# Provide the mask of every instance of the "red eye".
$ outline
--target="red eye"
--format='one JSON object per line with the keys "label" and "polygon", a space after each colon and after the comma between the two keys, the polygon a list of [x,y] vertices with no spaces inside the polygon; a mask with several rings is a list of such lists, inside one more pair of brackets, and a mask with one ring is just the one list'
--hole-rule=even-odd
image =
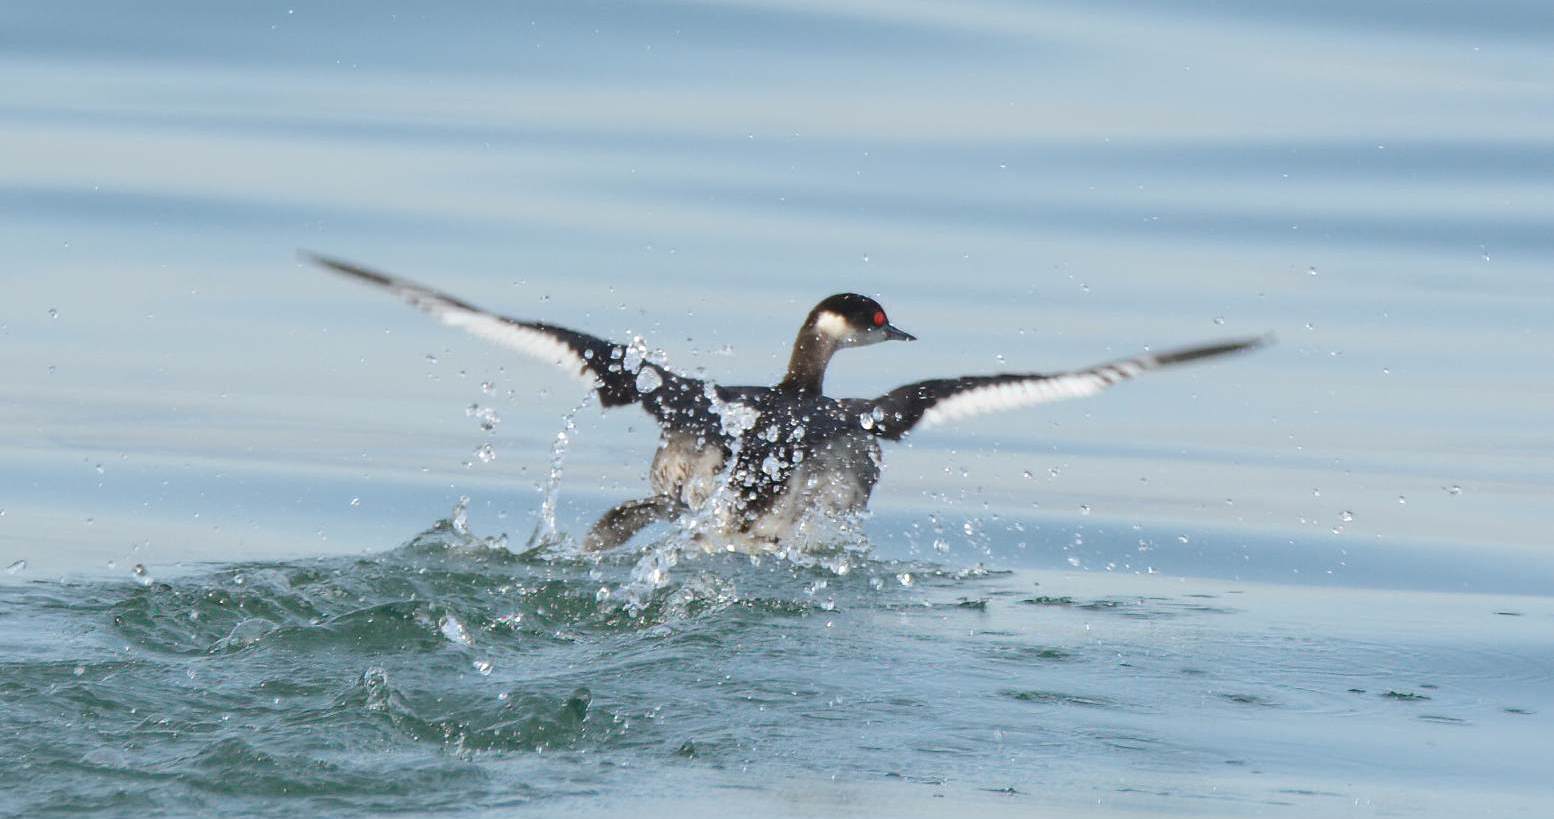
{"label": "red eye", "polygon": [[876,311],[873,317],[873,324],[877,327],[883,326],[886,322],[886,314],[882,311]]}

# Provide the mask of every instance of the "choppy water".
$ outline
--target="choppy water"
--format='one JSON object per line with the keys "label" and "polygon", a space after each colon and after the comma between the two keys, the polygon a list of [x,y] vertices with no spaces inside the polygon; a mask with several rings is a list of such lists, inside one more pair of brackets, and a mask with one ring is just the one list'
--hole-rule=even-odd
{"label": "choppy water", "polygon": [[[402,2],[20,2],[0,3],[0,582],[0,810],[18,813],[543,813],[1018,814],[1549,815],[1554,503],[1553,362],[1554,62],[1546,4],[998,2],[534,2],[451,7]],[[872,548],[799,561],[685,557],[653,588],[632,556],[600,563],[508,555],[453,524],[415,537],[467,495],[472,530],[523,547],[532,532],[578,533],[613,502],[642,495],[654,441],[641,416],[597,413],[568,382],[295,261],[304,247],[421,278],[488,307],[661,347],[674,365],[733,383],[770,383],[803,312],[837,289],[873,293],[918,341],[840,355],[827,384],[838,395],[872,395],[922,376],[1082,365],[1146,348],[1274,331],[1281,343],[1254,356],[1139,380],[1102,397],[937,429],[890,450],[864,531]]]}
{"label": "choppy water", "polygon": [[633,560],[525,559],[443,522],[400,548],[369,556],[190,567],[176,578],[10,585],[0,598],[4,805],[20,815],[79,812],[266,815],[445,811],[495,813],[526,804],[582,813],[630,799],[695,813],[722,799],[764,794],[773,813],[795,792],[822,812],[918,811],[944,794],[1000,814],[1136,809],[1212,814],[1288,810],[1290,815],[1464,811],[1534,816],[1547,812],[1546,720],[1554,710],[1554,606],[1548,598],[1311,590],[1166,578],[973,570],[852,556],[843,572],[741,556],[686,558],[672,582],[632,609],[599,592],[625,581]]}

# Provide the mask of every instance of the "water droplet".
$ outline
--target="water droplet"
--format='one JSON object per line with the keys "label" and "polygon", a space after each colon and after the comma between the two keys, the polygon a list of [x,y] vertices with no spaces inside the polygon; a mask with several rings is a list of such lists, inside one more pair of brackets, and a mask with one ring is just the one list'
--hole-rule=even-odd
{"label": "water droplet", "polygon": [[82,665],[76,665],[72,670],[72,674],[79,677],[85,674],[86,668]]}
{"label": "water droplet", "polygon": [[595,602],[602,603],[608,600],[611,596],[612,592],[607,586],[600,586],[595,595]]}
{"label": "water droplet", "polygon": [[449,519],[450,526],[455,533],[466,536],[470,534],[468,523],[468,508],[469,500],[468,496],[461,496],[451,511]]}
{"label": "water droplet", "polygon": [[912,587],[914,580],[912,574],[908,572],[909,573],[901,573],[896,576],[896,578],[901,585],[905,587]]}
{"label": "water droplet", "polygon": [[497,457],[493,446],[487,442],[476,448],[474,453],[477,459],[483,463],[489,463]]}
{"label": "water droplet", "polygon": [[1222,316],[1217,316],[1213,318],[1213,323],[1216,325],[1221,326],[1225,324],[1225,318]]}
{"label": "water droplet", "polygon": [[1190,542],[1190,537],[1184,534],[1177,537],[1177,541],[1182,544],[1186,544]]}
{"label": "water droplet", "polygon": [[105,471],[103,465],[99,463],[95,465],[95,470],[97,474],[102,475],[106,472]]}
{"label": "water droplet", "polygon": [[493,664],[486,660],[476,660],[472,662],[472,667],[484,676],[489,676],[492,672],[493,668]]}
{"label": "water droplet", "polygon": [[1318,269],[1314,266],[1308,266],[1308,274],[1314,277],[1318,275]]}
{"label": "water droplet", "polygon": [[1340,520],[1345,523],[1353,522],[1354,516],[1351,511],[1345,510],[1340,515]]}
{"label": "water droplet", "polygon": [[54,308],[49,308],[47,312],[48,312],[48,316],[52,319],[57,319],[59,316],[59,311]]}
{"label": "water droplet", "polygon": [[486,407],[473,403],[466,408],[466,416],[476,419],[481,429],[491,433],[502,420],[494,408]]}
{"label": "water droplet", "polygon": [[[753,428],[760,418],[760,411],[746,404],[735,402],[724,403],[719,400],[712,405],[719,416],[722,432],[726,435],[736,437]],[[709,383],[708,391],[715,397],[715,392]]]}
{"label": "water droplet", "polygon": [[773,455],[768,454],[763,460],[760,468],[762,472],[775,481],[780,479],[784,470],[785,464],[779,459]]}
{"label": "water droplet", "polygon": [[483,381],[480,386],[480,388],[483,394],[490,395],[494,394],[495,386],[492,381]]}
{"label": "water droplet", "polygon": [[1406,505],[1407,501],[1406,496],[1399,495],[1397,500],[1400,505]]}
{"label": "water droplet", "polygon": [[874,419],[870,413],[860,413],[859,418],[859,425],[865,430],[872,430],[874,426]]}
{"label": "water droplet", "polygon": [[1311,491],[1314,497],[1320,497],[1321,493],[1319,488],[1315,488]]}
{"label": "water droplet", "polygon": [[1089,505],[1082,504],[1079,508],[1081,515],[1087,516],[1091,514],[1091,508]]}
{"label": "water droplet", "polygon": [[1459,485],[1452,485],[1447,487],[1443,487],[1448,494],[1455,496],[1462,494],[1462,487]]}
{"label": "water droplet", "polygon": [[652,393],[662,385],[663,379],[654,367],[642,367],[637,373],[635,381],[638,392],[644,394]]}
{"label": "water droplet", "polygon": [[353,508],[359,507],[361,502],[359,497],[354,497],[349,501],[349,506]]}
{"label": "water droplet", "polygon": [[6,569],[7,574],[14,575],[18,574],[27,568],[28,564],[27,560],[23,559],[18,559],[9,565]]}
{"label": "water droplet", "polygon": [[437,355],[430,353],[425,354],[425,359],[429,364],[436,365],[439,361]]}
{"label": "water droplet", "polygon": [[154,581],[149,575],[144,564],[138,563],[132,567],[131,572],[138,582],[145,586],[150,586]]}

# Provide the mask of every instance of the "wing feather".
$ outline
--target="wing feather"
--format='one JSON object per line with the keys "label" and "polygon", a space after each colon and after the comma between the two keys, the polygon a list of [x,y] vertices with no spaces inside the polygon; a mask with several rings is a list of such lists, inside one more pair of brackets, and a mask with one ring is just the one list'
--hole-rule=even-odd
{"label": "wing feather", "polygon": [[1015,409],[1072,398],[1087,397],[1153,369],[1250,350],[1270,342],[1268,336],[1213,343],[1159,353],[1144,354],[1073,371],[1048,374],[1004,374],[928,380],[905,385],[873,400],[849,402],[849,411],[870,415],[870,428],[883,438],[898,439],[913,428],[934,426],[982,414]]}
{"label": "wing feather", "polygon": [[[581,382],[596,389],[603,407],[640,403],[664,425],[684,429],[699,429],[712,427],[705,384],[651,362],[634,362],[627,346],[551,324],[518,320],[491,313],[450,295],[411,281],[324,256],[303,254],[308,259],[332,271],[388,291],[447,325],[544,362],[555,364]],[[655,380],[639,378],[640,369],[650,369],[658,376]]]}

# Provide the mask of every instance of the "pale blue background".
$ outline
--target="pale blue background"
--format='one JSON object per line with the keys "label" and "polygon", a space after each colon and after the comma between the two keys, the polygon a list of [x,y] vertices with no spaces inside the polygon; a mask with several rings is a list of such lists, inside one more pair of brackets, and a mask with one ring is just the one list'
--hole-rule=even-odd
{"label": "pale blue background", "polygon": [[[1277,332],[1281,344],[1252,357],[1153,377],[1100,398],[936,429],[889,453],[872,532],[885,554],[929,553],[937,518],[950,562],[1145,570],[1208,576],[1546,593],[1551,587],[1551,250],[1554,246],[1554,18],[1546,4],[988,3],[750,0],[730,3],[6,3],[0,11],[0,359],[7,389],[0,405],[0,563],[28,560],[28,575],[391,547],[469,494],[476,526],[524,538],[532,527],[553,436],[581,394],[564,379],[295,261],[297,247],[332,253],[435,283],[482,305],[624,339],[639,332],[676,362],[735,383],[773,380],[801,314],[822,295],[848,288],[876,294],[921,342],[844,354],[829,383],[836,393],[869,395],[916,377],[1009,369],[1053,369],[1215,336]],[[586,410],[562,480],[562,526],[575,530],[609,502],[641,493],[653,439],[644,416]],[[495,404],[505,420],[490,439],[464,414],[468,403]],[[463,466],[488,439],[498,460]]]}

